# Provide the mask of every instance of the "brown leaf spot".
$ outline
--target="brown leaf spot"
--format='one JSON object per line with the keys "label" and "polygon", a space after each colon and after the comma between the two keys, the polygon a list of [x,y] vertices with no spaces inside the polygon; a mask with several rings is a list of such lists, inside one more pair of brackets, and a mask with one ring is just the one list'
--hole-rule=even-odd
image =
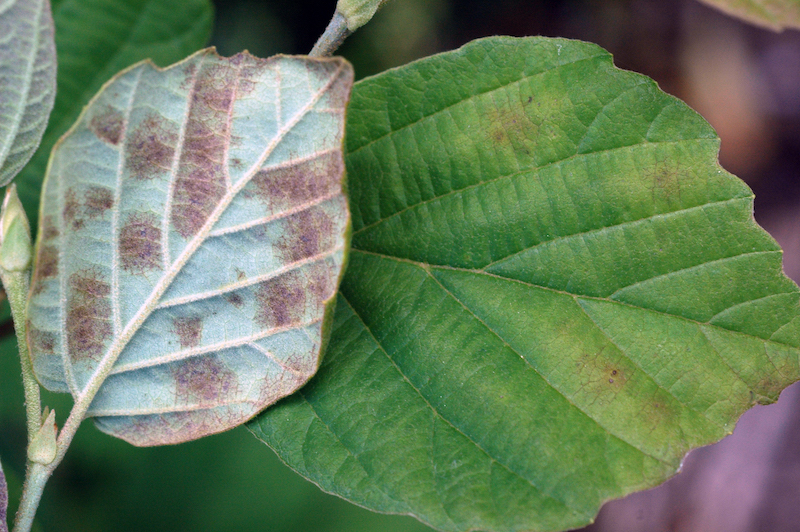
{"label": "brown leaf spot", "polygon": [[309,279],[308,281],[307,290],[313,297],[315,304],[320,305],[334,295],[336,291],[336,276],[332,274],[328,267],[325,263],[321,262],[312,265],[309,269],[308,274]]}
{"label": "brown leaf spot", "polygon": [[331,195],[341,191],[340,181],[344,168],[341,154],[337,152],[324,155],[315,159],[303,162],[291,167],[257,172],[252,181],[258,198],[269,205],[273,205],[279,209],[285,209],[300,205],[318,198]]}
{"label": "brown leaf spot", "polygon": [[173,319],[173,332],[178,336],[181,347],[184,348],[196,347],[200,342],[202,336],[203,322],[201,318],[197,317],[177,318]]}
{"label": "brown leaf spot", "polygon": [[38,256],[32,282],[32,290],[34,294],[39,294],[44,289],[43,280],[56,277],[58,273],[59,254],[56,247],[49,245],[41,245],[38,251]]}
{"label": "brown leaf spot", "polygon": [[104,418],[97,418],[103,430],[137,446],[151,446],[181,443],[219,432],[236,426],[246,421],[249,416],[235,415],[229,410],[200,410],[141,416],[130,416],[125,418],[125,423],[117,424],[110,426],[103,423]]}
{"label": "brown leaf spot", "polygon": [[285,235],[276,244],[276,248],[285,262],[290,263],[312,257],[332,248],[335,242],[334,233],[335,224],[331,217],[324,210],[312,208],[298,213],[287,219]]}
{"label": "brown leaf spot", "polygon": [[66,225],[71,225],[74,230],[80,230],[84,225],[84,221],[78,217],[81,210],[81,206],[76,193],[71,187],[65,193],[62,215]]}
{"label": "brown leaf spot", "polygon": [[645,179],[650,181],[652,189],[652,197],[654,202],[661,200],[671,201],[680,200],[681,192],[681,184],[686,178],[686,172],[678,162],[665,158],[656,161],[655,164],[644,172]]}
{"label": "brown leaf spot", "polygon": [[609,401],[611,397],[623,388],[628,380],[625,369],[616,361],[612,360],[603,347],[597,353],[588,353],[581,358],[576,366],[578,373],[577,377],[584,391],[598,397],[598,401]]}
{"label": "brown leaf spot", "polygon": [[58,250],[55,246],[43,245],[39,250],[38,262],[36,271],[38,279],[43,279],[55,277],[58,273],[58,265],[59,255]]}
{"label": "brown leaf spot", "polygon": [[306,65],[311,73],[322,87],[331,81],[331,83],[327,91],[327,95],[333,102],[343,104],[348,101],[353,80],[353,69],[341,59],[336,58],[326,61],[307,61]]}
{"label": "brown leaf spot", "polygon": [[241,95],[246,95],[250,94],[255,90],[258,80],[263,79],[273,60],[272,58],[266,59],[257,58],[245,52],[232,57],[230,60],[240,68],[240,77],[237,89],[237,93]]}
{"label": "brown leaf spot", "polygon": [[519,147],[520,142],[538,135],[538,126],[531,121],[524,110],[519,104],[509,103],[503,103],[497,107],[486,109],[482,118],[483,128],[487,139],[492,145],[499,146]]}
{"label": "brown leaf spot", "polygon": [[244,303],[243,299],[241,295],[237,293],[230,293],[223,296],[225,300],[229,302],[232,305],[237,308],[241,308]]}
{"label": "brown leaf spot", "polygon": [[205,223],[216,205],[225,193],[225,184],[215,172],[198,169],[189,174],[179,177],[176,184],[176,188],[174,208],[172,212],[172,222],[179,234],[185,238],[189,237],[197,233]]}
{"label": "brown leaf spot", "polygon": [[69,277],[68,287],[66,325],[68,349],[72,360],[80,360],[88,358],[97,359],[101,356],[107,341],[112,335],[110,295],[110,286],[95,269],[81,270]]}
{"label": "brown leaf spot", "polygon": [[56,337],[54,333],[47,331],[43,331],[33,327],[30,321],[28,321],[28,341],[34,354],[54,354],[55,351]]}
{"label": "brown leaf spot", "polygon": [[123,269],[135,274],[142,274],[150,270],[161,268],[162,258],[161,250],[162,240],[161,230],[158,226],[156,217],[150,213],[137,213],[130,216],[120,231],[119,244],[119,251],[120,261]]}
{"label": "brown leaf spot", "polygon": [[188,238],[199,231],[225,193],[227,188],[224,164],[227,145],[230,141],[230,131],[229,116],[233,102],[237,71],[229,65],[213,65],[204,69],[197,75],[186,127],[185,139],[175,187],[175,198],[171,215],[172,223],[181,236]]}
{"label": "brown leaf spot", "polygon": [[44,217],[43,222],[43,240],[48,241],[58,237],[60,234],[58,227],[56,226],[55,219],[53,215],[49,215]]}
{"label": "brown leaf spot", "polygon": [[178,137],[175,125],[156,113],[151,113],[136,127],[126,145],[126,164],[132,176],[140,180],[148,180],[154,178],[171,167],[175,151],[175,147]]}
{"label": "brown leaf spot", "polygon": [[181,84],[181,90],[189,90],[192,86],[194,82],[194,77],[196,73],[197,69],[197,62],[190,62],[184,66],[183,71],[185,77]]}
{"label": "brown leaf spot", "polygon": [[121,139],[124,129],[124,117],[122,113],[108,105],[104,110],[93,117],[89,125],[90,130],[101,140],[113,145],[117,145]]}
{"label": "brown leaf spot", "polygon": [[305,278],[296,271],[292,271],[276,278],[260,283],[256,291],[256,313],[254,317],[255,322],[265,328],[282,327],[301,320],[305,311],[306,301]]}
{"label": "brown leaf spot", "polygon": [[106,188],[97,186],[90,186],[86,194],[84,205],[84,214],[90,218],[95,218],[100,216],[107,210],[112,208],[114,204],[114,200],[113,193]]}
{"label": "brown leaf spot", "polygon": [[201,403],[221,403],[236,391],[238,380],[235,374],[222,363],[217,356],[213,355],[198,357],[193,357],[182,362],[172,371],[178,397],[186,402],[197,401]]}

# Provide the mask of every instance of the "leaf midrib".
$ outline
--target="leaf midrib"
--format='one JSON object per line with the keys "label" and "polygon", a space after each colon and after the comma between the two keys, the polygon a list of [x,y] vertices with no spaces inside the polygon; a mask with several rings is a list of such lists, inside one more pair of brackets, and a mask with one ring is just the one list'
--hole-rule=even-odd
{"label": "leaf midrib", "polygon": [[[250,181],[255,174],[262,166],[272,152],[280,143],[288,132],[303,118],[338,79],[344,67],[341,62],[337,69],[331,74],[330,78],[292,119],[285,123],[252,166],[243,173],[244,177],[226,191],[202,227],[188,243],[179,256],[164,273],[138,311],[115,337],[107,349],[79,394],[75,396],[76,402],[83,401],[86,396],[92,396],[97,392],[125,347],[147,318],[157,307],[158,300],[162,297],[176,276],[205,240],[213,227],[232,201]],[[138,68],[147,68],[146,64]],[[232,105],[229,112],[234,111]]]}
{"label": "leaf midrib", "polygon": [[[601,301],[609,303],[623,305],[643,311],[650,312],[679,319],[702,326],[712,327],[721,331],[745,336],[752,339],[795,350],[799,349],[798,347],[763,338],[744,332],[728,329],[712,323],[699,321],[691,318],[654,309],[635,305],[621,301],[609,299],[605,297],[578,294],[513,278],[507,277],[480,269],[464,268],[445,265],[431,264],[406,258],[355,248],[351,248],[350,252],[373,256],[388,260],[414,265],[427,272],[433,269],[449,270],[488,276],[508,282],[518,283],[522,285],[576,298]],[[768,294],[772,296],[797,293],[794,291]],[[761,297],[753,300],[737,303],[736,306],[762,299]],[[739,257],[741,254],[727,257],[727,259]],[[693,267],[702,266],[704,263]]]}
{"label": "leaf midrib", "polygon": [[[427,264],[407,259],[403,259],[383,254],[354,249],[352,253],[361,253],[417,266],[450,297],[461,305],[464,309],[513,352],[518,354],[548,385],[590,420],[608,433],[648,456],[665,463],[663,459],[653,456],[615,433],[605,428],[603,424],[581,408],[565,395],[534,367],[498,333],[473,312],[469,306],[445,287],[431,272],[432,268],[443,270],[459,271],[496,278],[506,282],[518,283],[524,286],[536,288],[570,297],[576,301],[584,314],[594,323],[594,321],[580,304],[580,300],[593,300],[630,307],[643,312],[650,312],[686,321],[697,326],[701,332],[705,326],[731,334],[741,335],[766,344],[775,345],[798,351],[796,347],[762,338],[746,333],[732,330],[707,322],[701,322],[687,317],[602,297],[580,295],[479,270]],[[707,417],[706,412],[696,409],[659,384],[650,373],[646,371],[626,354],[624,349],[618,347],[625,358],[646,375],[662,390],[684,407],[700,415],[718,429],[724,430],[723,426]],[[729,364],[712,345],[713,350],[719,360],[750,390],[751,386]],[[595,323],[597,330],[607,338],[605,331]],[[769,362],[774,368],[775,365],[771,358],[767,356]],[[775,367],[778,374],[784,374]],[[610,343],[617,345],[609,338]],[[790,294],[795,292],[784,292]]]}
{"label": "leaf midrib", "polygon": [[[567,502],[547,493],[546,491],[487,451],[470,436],[439,412],[417,386],[414,385],[377,338],[355,307],[341,291],[337,294],[352,311],[354,316],[360,322],[374,344],[387,359],[392,366],[406,383],[412,388],[419,398],[423,400],[434,415],[462,436],[479,450],[488,458],[502,467],[513,475],[519,478],[532,487],[543,496],[559,503],[566,508],[586,518],[592,515],[581,513],[577,508],[570,506]],[[361,463],[357,455],[353,452],[342,442],[343,445],[353,457]],[[342,441],[337,434],[337,440]],[[332,433],[336,434],[330,427]],[[653,457],[656,461],[660,459]]]}

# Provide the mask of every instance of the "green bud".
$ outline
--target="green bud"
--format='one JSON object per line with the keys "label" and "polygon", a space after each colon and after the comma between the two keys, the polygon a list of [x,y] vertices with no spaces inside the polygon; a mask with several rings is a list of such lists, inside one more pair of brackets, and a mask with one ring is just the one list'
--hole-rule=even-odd
{"label": "green bud", "polygon": [[52,463],[56,456],[57,450],[57,442],[56,438],[57,432],[57,427],[55,421],[55,410],[46,411],[45,409],[46,417],[42,425],[30,443],[28,450],[28,459],[33,462],[45,465]]}
{"label": "green bud", "polygon": [[369,22],[379,8],[389,1],[387,0],[338,0],[336,11],[344,17],[348,30],[352,32]]}
{"label": "green bud", "polygon": [[6,194],[0,212],[0,267],[9,272],[19,272],[27,270],[30,266],[32,257],[32,248],[30,228],[26,214],[17,194],[15,183],[6,188]]}

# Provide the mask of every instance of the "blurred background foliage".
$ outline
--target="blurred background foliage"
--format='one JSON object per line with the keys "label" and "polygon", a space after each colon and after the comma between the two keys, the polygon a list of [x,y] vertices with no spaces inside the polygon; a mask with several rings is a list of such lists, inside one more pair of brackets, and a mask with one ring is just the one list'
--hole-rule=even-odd
{"label": "blurred background foliage", "polygon": [[[750,27],[691,0],[393,0],[374,20],[350,38],[339,52],[353,63],[359,79],[487,35],[542,35],[576,38],[595,42],[613,52],[617,66],[653,76],[663,89],[683,99],[709,120],[722,137],[721,164],[747,181],[757,194],[756,217],[786,249],[785,269],[796,281],[800,274],[800,32],[775,33]],[[191,443],[169,447],[138,449],[100,433],[87,421],[45,492],[38,519],[39,531],[223,531],[415,532],[429,529],[409,517],[376,515],[326,494],[285,467],[272,452],[242,428]],[[731,439],[689,455],[682,475],[655,490],[607,505],[592,530],[757,531],[800,530],[800,509],[782,494],[800,492],[800,393],[793,387],[778,404],[748,412]],[[247,49],[258,56],[307,53],[328,22],[335,0],[216,0],[216,23],[211,43],[225,56]],[[6,324],[0,332],[0,454],[9,480],[13,512],[24,467],[24,417],[19,369],[11,327]],[[45,393],[44,403],[65,414],[71,406],[69,397]]]}

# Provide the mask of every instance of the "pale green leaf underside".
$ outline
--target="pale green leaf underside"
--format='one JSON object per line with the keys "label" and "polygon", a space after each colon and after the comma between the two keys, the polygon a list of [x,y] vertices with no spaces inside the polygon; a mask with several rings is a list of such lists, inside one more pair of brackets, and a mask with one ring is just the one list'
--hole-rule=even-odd
{"label": "pale green leaf underside", "polygon": [[754,24],[767,27],[778,31],[788,28],[800,28],[800,0],[699,0],[717,8],[729,14],[743,19]]}
{"label": "pale green leaf underside", "polygon": [[8,532],[7,521],[8,490],[4,474],[0,464],[0,532]]}
{"label": "pale green leaf underside", "polygon": [[249,426],[292,467],[327,490],[379,511],[413,514],[440,530],[564,530],[588,523],[605,500],[657,484],[674,473],[688,449],[710,443],[730,433],[738,416],[756,402],[774,401],[781,389],[798,378],[798,288],[782,274],[780,248],[753,220],[751,190],[716,164],[719,141],[711,127],[683,103],[661,92],[650,79],[614,68],[609,54],[595,45],[558,39],[489,38],[357,83],[348,112],[346,159],[354,230],[350,263],[341,288],[331,342],[319,374],[303,389],[265,412]]}
{"label": "pale green leaf underside", "polygon": [[352,70],[344,61],[278,57],[263,61],[244,53],[225,60],[209,49],[163,71],[145,62],[119,74],[101,90],[53,152],[44,186],[31,299],[29,336],[36,375],[47,388],[81,397],[108,375],[88,411],[102,430],[138,445],[173,443],[232,428],[303,384],[316,370],[328,326],[323,326],[325,312],[336,290],[344,259],[349,215],[342,190],[344,109],[352,80]]}
{"label": "pale green leaf underside", "polygon": [[48,0],[1,0],[0,5],[0,95],[0,187],[8,184],[29,160],[41,141],[55,97],[56,58],[53,23]]}
{"label": "pale green leaf underside", "polygon": [[213,21],[213,8],[208,0],[181,0],[179,10],[174,3],[161,0],[53,0],[53,17],[56,29],[55,41],[58,56],[57,93],[50,121],[42,139],[41,147],[17,178],[18,191],[31,220],[35,222],[38,211],[40,190],[51,149],[56,142],[76,120],[83,108],[106,81],[124,68],[148,58],[160,66],[166,66],[182,59],[206,45]]}

